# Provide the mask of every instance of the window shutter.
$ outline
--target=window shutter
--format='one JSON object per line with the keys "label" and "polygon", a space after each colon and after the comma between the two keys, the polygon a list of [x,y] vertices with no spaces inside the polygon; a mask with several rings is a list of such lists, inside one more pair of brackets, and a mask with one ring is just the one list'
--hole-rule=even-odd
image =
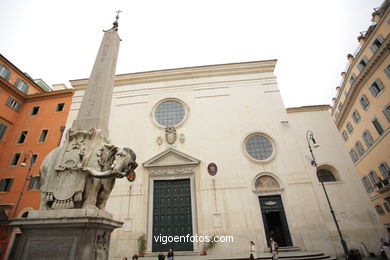
{"label": "window shutter", "polygon": [[381,43],[379,44],[382,44],[384,40],[383,39],[381,35],[378,35],[376,39]]}
{"label": "window shutter", "polygon": [[378,50],[378,47],[374,44],[373,44],[369,47],[373,54],[374,53]]}
{"label": "window shutter", "polygon": [[375,97],[377,94],[375,90],[372,85],[369,87],[369,89],[370,91],[373,96]]}

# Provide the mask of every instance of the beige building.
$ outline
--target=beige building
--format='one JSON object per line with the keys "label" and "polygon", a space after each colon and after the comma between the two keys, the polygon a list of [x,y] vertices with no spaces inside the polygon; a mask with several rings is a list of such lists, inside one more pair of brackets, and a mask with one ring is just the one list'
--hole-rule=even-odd
{"label": "beige building", "polygon": [[[124,226],[114,231],[111,240],[110,257],[114,259],[138,253],[137,240],[144,233],[146,238],[146,253],[164,251],[171,247],[176,251],[187,251],[199,254],[203,244],[191,241],[164,245],[155,241],[153,236],[164,235],[222,235],[233,236],[234,241],[229,243],[219,243],[208,255],[248,256],[248,241],[253,240],[259,253],[267,249],[267,237],[273,235],[282,247],[298,247],[303,250],[323,252],[333,256],[342,254],[339,237],[315,169],[310,165],[310,153],[307,145],[306,132],[311,129],[321,147],[313,149],[317,162],[326,179],[325,185],[327,189],[342,231],[349,247],[359,248],[363,242],[371,252],[378,253],[378,241],[386,232],[373,209],[330,115],[328,106],[319,106],[285,109],[280,94],[274,72],[276,60],[262,61],[184,68],[116,75],[109,127],[109,136],[111,143],[132,148],[137,154],[136,180],[130,182],[125,179],[118,179],[108,202],[107,208],[115,218],[124,222]],[[67,124],[68,129],[76,117],[88,79],[71,80],[75,93]]]}
{"label": "beige building", "polygon": [[390,40],[389,34],[390,30],[390,1],[386,0],[379,9],[373,13],[372,24],[366,32],[362,32],[358,39],[360,44],[354,55],[348,54],[348,67],[342,74],[342,83],[337,89],[337,96],[333,101],[332,115],[337,127],[343,138],[346,146],[368,195],[382,222],[390,232],[390,187],[389,183],[390,171],[390,134],[390,58],[389,54]]}

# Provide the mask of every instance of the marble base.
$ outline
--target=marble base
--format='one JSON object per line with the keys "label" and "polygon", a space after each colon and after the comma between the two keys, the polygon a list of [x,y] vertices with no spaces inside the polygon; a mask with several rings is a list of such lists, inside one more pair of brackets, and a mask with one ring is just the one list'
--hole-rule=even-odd
{"label": "marble base", "polygon": [[60,260],[90,259],[97,260],[108,260],[110,239],[111,233],[115,228],[121,227],[123,223],[103,216],[105,212],[97,210],[94,211],[81,209],[74,209],[70,210],[65,210],[67,214],[62,214],[57,211],[49,210],[31,211],[28,218],[13,219],[9,224],[15,228],[19,228],[22,232],[16,251],[15,259],[26,260],[49,260],[53,259]]}

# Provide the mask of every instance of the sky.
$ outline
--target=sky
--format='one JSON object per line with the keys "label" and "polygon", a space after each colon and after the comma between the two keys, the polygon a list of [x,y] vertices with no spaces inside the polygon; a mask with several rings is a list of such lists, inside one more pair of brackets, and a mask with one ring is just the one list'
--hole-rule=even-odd
{"label": "sky", "polygon": [[347,66],[347,53],[354,53],[358,46],[357,38],[362,31],[366,31],[371,23],[372,9],[381,6],[382,0],[198,0],[56,0],[0,0],[5,2],[0,7],[0,53],[20,69],[35,79],[40,78],[50,85],[64,82],[70,88],[69,80],[85,78],[89,77],[103,34],[103,30],[110,29],[115,18],[115,11],[121,10],[118,32],[122,40],[120,47],[116,73],[120,74],[176,68],[274,59],[278,60],[275,71],[283,100],[286,107],[294,107],[310,105],[331,104],[341,80],[340,74]]}

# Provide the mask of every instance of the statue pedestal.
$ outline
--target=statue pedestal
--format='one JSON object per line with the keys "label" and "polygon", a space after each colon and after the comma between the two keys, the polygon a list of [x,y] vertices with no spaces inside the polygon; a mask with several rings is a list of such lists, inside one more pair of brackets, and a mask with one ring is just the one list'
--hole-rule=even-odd
{"label": "statue pedestal", "polygon": [[111,232],[116,228],[121,227],[123,223],[112,219],[109,213],[99,210],[75,209],[69,209],[65,210],[42,210],[30,212],[29,217],[16,219],[12,220],[10,225],[21,230],[22,234],[17,246],[15,259],[26,260],[32,259],[41,260],[48,260],[52,259],[63,260],[79,259],[104,260],[108,259]]}

